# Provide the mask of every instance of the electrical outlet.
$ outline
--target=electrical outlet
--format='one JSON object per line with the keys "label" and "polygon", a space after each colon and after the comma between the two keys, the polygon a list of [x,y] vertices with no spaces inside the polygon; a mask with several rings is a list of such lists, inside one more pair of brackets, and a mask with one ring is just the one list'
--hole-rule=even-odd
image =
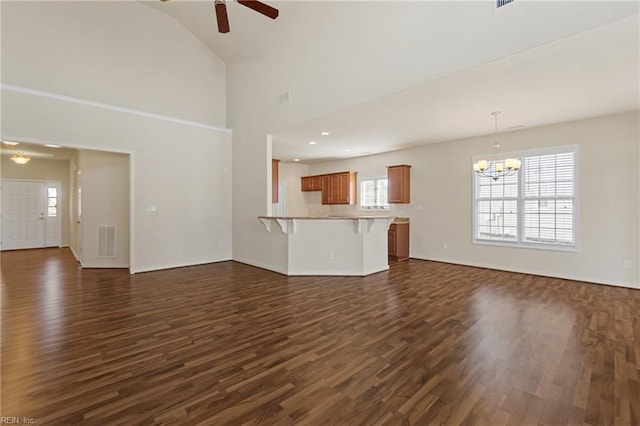
{"label": "electrical outlet", "polygon": [[335,256],[333,251],[329,251],[328,254],[328,258],[329,260],[333,260]]}
{"label": "electrical outlet", "polygon": [[448,248],[448,243],[444,242],[442,246],[444,250],[447,250]]}
{"label": "electrical outlet", "polygon": [[629,259],[625,259],[623,263],[623,267],[626,269],[631,269],[631,260]]}

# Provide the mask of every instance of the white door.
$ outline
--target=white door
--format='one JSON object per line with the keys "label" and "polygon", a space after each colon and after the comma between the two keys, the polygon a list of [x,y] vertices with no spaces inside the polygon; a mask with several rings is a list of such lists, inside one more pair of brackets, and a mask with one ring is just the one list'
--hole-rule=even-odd
{"label": "white door", "polygon": [[13,181],[3,180],[2,185],[2,226],[1,241],[3,250],[34,248],[40,248],[45,247],[45,184],[41,182]]}

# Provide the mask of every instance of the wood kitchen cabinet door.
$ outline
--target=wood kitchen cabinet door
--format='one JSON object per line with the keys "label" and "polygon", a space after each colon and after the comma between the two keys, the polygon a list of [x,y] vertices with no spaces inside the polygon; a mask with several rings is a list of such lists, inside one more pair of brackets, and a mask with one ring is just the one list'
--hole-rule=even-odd
{"label": "wood kitchen cabinet door", "polygon": [[407,165],[388,166],[388,199],[389,203],[410,203],[410,170],[411,166]]}
{"label": "wood kitchen cabinet door", "polygon": [[396,253],[396,228],[395,224],[391,224],[389,229],[388,232],[388,256],[391,258],[395,257]]}
{"label": "wood kitchen cabinet door", "polygon": [[333,204],[332,201],[331,175],[324,175],[321,177],[322,185],[322,204]]}
{"label": "wood kitchen cabinet door", "polygon": [[272,203],[278,203],[278,195],[279,165],[279,161],[281,160],[276,159],[272,159]]}
{"label": "wood kitchen cabinet door", "polygon": [[320,191],[322,188],[322,176],[311,176],[310,179],[310,185],[311,191]]}
{"label": "wood kitchen cabinet door", "polygon": [[307,176],[301,177],[301,191],[305,192],[314,191],[320,191],[322,188],[322,175],[316,176]]}
{"label": "wood kitchen cabinet door", "polygon": [[312,177],[301,177],[301,191],[312,191]]}
{"label": "wood kitchen cabinet door", "polygon": [[388,255],[390,260],[400,261],[409,259],[409,223],[407,222],[391,223],[388,233]]}

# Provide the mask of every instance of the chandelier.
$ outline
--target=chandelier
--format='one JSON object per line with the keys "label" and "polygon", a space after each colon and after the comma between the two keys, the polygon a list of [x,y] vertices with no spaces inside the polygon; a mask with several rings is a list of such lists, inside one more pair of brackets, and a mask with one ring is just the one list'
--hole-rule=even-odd
{"label": "chandelier", "polygon": [[19,165],[23,165],[30,161],[30,157],[29,156],[22,153],[17,153],[19,154],[14,154],[11,158],[12,161]]}
{"label": "chandelier", "polygon": [[502,160],[497,160],[497,152],[500,146],[497,140],[498,127],[497,118],[501,111],[497,111],[490,113],[494,116],[495,136],[493,161],[482,160],[478,161],[473,164],[473,169],[478,175],[488,177],[496,181],[502,176],[508,176],[516,174],[521,165],[521,160],[514,158],[509,158]]}

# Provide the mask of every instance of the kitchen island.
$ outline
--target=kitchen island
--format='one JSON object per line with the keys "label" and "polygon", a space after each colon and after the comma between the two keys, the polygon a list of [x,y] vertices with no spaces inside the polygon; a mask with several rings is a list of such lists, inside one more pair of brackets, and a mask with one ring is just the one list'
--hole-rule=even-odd
{"label": "kitchen island", "polygon": [[334,216],[308,217],[259,216],[259,220],[263,223],[266,234],[266,246],[272,251],[271,256],[274,261],[263,267],[288,275],[319,275],[364,276],[388,269],[388,229],[394,218],[390,216]]}

